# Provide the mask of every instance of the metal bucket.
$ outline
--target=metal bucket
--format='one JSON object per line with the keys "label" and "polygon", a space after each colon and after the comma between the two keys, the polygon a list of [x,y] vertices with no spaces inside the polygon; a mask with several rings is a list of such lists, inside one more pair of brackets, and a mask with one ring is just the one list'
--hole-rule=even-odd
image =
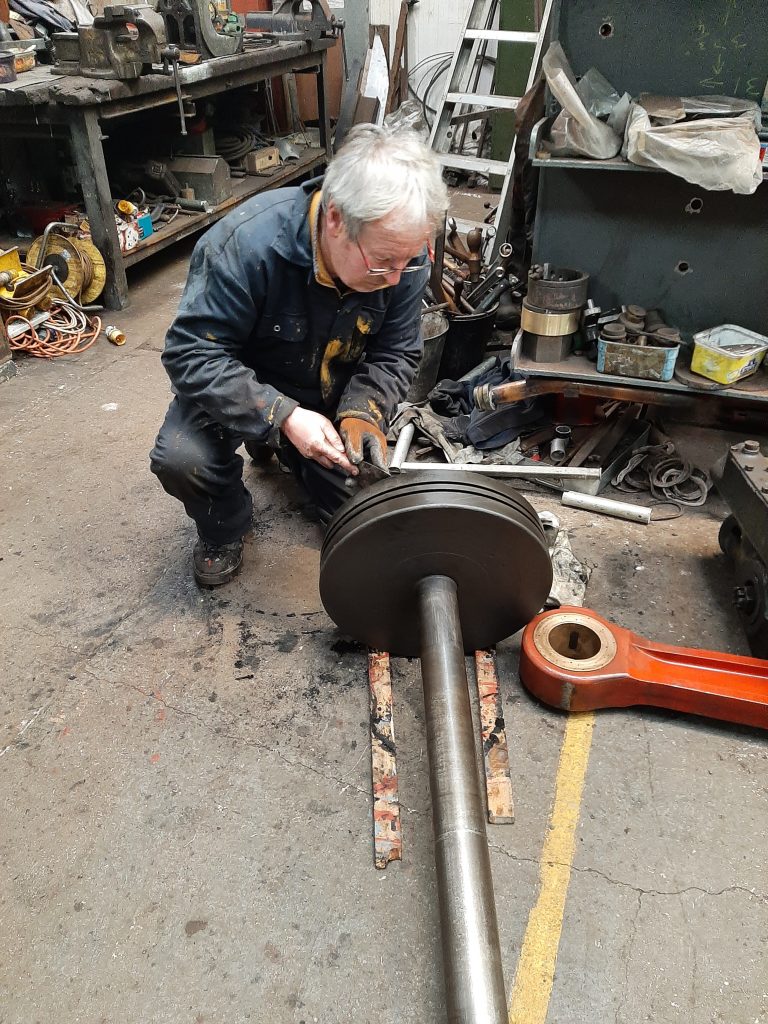
{"label": "metal bucket", "polygon": [[449,328],[448,319],[439,310],[423,314],[421,321],[421,334],[423,342],[423,349],[421,361],[415,377],[407,396],[409,402],[418,403],[426,400],[428,394],[434,387],[437,381],[439,368],[443,354],[446,334]]}
{"label": "metal bucket", "polygon": [[450,319],[438,375],[438,380],[447,379],[458,380],[461,376],[481,363],[485,356],[486,347],[492,335],[498,304],[497,302],[490,310],[480,313],[461,315],[454,315]]}

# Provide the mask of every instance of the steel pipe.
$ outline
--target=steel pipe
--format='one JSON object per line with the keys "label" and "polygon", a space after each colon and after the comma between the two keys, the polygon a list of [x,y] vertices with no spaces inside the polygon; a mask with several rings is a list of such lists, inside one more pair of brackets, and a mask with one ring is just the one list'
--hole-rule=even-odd
{"label": "steel pipe", "polygon": [[597,496],[587,495],[573,491],[565,491],[562,496],[561,503],[566,506],[608,515],[646,525],[651,522],[652,514],[652,508],[640,505]]}
{"label": "steel pipe", "polygon": [[388,468],[391,473],[400,473],[403,462],[406,460],[412,443],[415,432],[415,423],[412,421],[404,425],[398,436]]}
{"label": "steel pipe", "polygon": [[456,584],[449,576],[433,575],[425,577],[417,586],[421,635],[421,665],[424,697],[444,971],[449,1024],[507,1024],[507,1011],[483,801],[478,774]]}

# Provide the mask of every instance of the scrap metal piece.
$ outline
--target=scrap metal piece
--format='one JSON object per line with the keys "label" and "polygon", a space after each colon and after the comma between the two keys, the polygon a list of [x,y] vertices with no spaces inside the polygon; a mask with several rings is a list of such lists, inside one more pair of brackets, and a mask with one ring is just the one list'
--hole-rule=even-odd
{"label": "scrap metal piece", "polygon": [[504,716],[494,653],[493,649],[477,650],[474,654],[477,686],[479,697],[483,755],[488,806],[487,815],[489,824],[514,823],[514,808]]}
{"label": "scrap metal piece", "polygon": [[389,862],[402,859],[402,841],[396,758],[396,752],[392,705],[390,662],[388,653],[368,650],[368,671],[370,698],[370,725],[374,836],[374,862],[377,869],[384,870]]}

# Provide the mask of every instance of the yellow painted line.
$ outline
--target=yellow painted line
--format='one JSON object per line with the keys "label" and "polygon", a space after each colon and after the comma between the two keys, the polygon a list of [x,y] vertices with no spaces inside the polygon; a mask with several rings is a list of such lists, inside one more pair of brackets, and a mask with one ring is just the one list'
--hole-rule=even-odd
{"label": "yellow painted line", "polygon": [[590,712],[568,716],[556,779],[554,803],[540,861],[540,888],[537,902],[529,916],[509,1005],[508,1024],[545,1024],[551,995],[575,844],[575,834],[579,819],[584,784],[589,758],[595,715]]}

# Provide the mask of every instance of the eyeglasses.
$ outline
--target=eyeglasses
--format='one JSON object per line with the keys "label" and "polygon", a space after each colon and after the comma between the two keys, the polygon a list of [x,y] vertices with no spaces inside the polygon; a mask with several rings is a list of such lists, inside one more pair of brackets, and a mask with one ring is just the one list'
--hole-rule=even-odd
{"label": "eyeglasses", "polygon": [[[410,263],[403,268],[390,267],[388,268],[376,268],[371,266],[357,238],[355,242],[359,251],[366,269],[367,276],[388,276],[396,273],[401,275],[416,272],[423,269],[424,264],[411,265]],[[427,243],[427,252],[428,258],[432,263],[434,256],[431,244]]]}

